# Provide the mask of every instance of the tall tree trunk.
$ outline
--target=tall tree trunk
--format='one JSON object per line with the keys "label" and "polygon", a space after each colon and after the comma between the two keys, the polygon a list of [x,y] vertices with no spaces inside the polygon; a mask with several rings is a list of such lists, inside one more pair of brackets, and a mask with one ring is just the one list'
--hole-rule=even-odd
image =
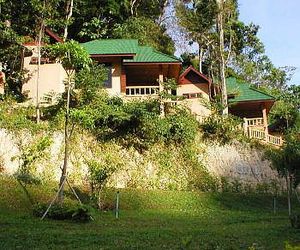
{"label": "tall tree trunk", "polygon": [[290,217],[292,213],[291,200],[291,177],[289,172],[288,169],[286,175],[287,191],[288,207],[288,213]]}
{"label": "tall tree trunk", "polygon": [[[157,20],[157,22],[160,26],[164,21],[165,20],[167,19],[165,18],[169,18],[165,16],[166,9],[169,3],[169,0],[161,0],[159,1],[160,3],[160,14]],[[170,4],[172,4],[171,2]]]}
{"label": "tall tree trunk", "polygon": [[134,10],[135,6],[135,5],[137,2],[137,0],[131,0],[130,6],[131,4],[130,8],[131,16],[134,16],[135,14]]}
{"label": "tall tree trunk", "polygon": [[201,45],[200,44],[201,43],[197,43],[199,44],[199,54],[198,53],[199,59],[199,72],[202,73],[203,73],[202,63],[203,59],[203,49]]}
{"label": "tall tree trunk", "polygon": [[38,40],[37,48],[38,58],[37,71],[36,88],[36,122],[39,123],[40,121],[40,100],[39,92],[40,78],[40,74],[41,56],[41,44],[44,27],[44,25],[43,21],[41,21],[39,29]]}
{"label": "tall tree trunk", "polygon": [[61,177],[60,180],[59,187],[61,187],[60,191],[58,195],[58,201],[59,203],[63,203],[64,197],[64,190],[65,178],[67,178],[67,170],[69,155],[69,145],[70,141],[69,141],[71,133],[70,135],[69,130],[69,119],[70,101],[71,89],[72,73],[69,72],[68,75],[68,79],[67,98],[66,111],[65,118],[64,137],[64,160],[63,164]]}
{"label": "tall tree trunk", "polygon": [[225,70],[224,46],[224,36],[223,21],[224,1],[226,0],[217,0],[218,6],[217,24],[217,28],[219,36],[219,70],[220,74],[221,88],[222,104],[224,108],[223,111],[223,115],[227,115],[228,113],[227,91],[226,83]]}
{"label": "tall tree trunk", "polygon": [[73,13],[73,9],[74,1],[72,0],[67,0],[66,5],[66,22],[65,26],[64,31],[63,41],[66,41],[67,39],[68,33],[68,29],[69,23]]}

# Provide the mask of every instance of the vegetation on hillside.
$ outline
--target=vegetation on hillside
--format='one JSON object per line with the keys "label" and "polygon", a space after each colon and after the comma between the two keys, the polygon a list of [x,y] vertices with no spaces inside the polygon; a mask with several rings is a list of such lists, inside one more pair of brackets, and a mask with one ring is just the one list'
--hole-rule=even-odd
{"label": "vegetation on hillside", "polygon": [[[182,56],[185,64],[193,63],[210,76],[221,93],[220,101],[216,97],[215,112],[199,126],[194,116],[184,107],[161,105],[171,98],[170,93],[175,80],[167,80],[158,100],[147,100],[127,102],[118,97],[110,97],[101,86],[107,73],[104,66],[94,64],[79,43],[101,38],[133,38],[164,53],[174,54],[174,41],[168,35],[164,20],[168,6],[175,5],[174,1],[138,0],[119,1],[115,0],[42,0],[16,1],[0,0],[0,61],[6,74],[5,96],[0,102],[0,128],[4,128],[14,136],[19,152],[14,158],[19,161],[18,169],[13,178],[1,173],[3,169],[0,161],[0,184],[6,188],[0,191],[4,198],[0,202],[0,217],[4,230],[0,227],[0,248],[17,247],[24,243],[24,248],[58,246],[52,242],[61,231],[62,226],[70,228],[65,238],[59,240],[67,247],[88,247],[100,244],[109,249],[120,243],[125,247],[150,248],[182,248],[231,249],[235,248],[266,249],[282,248],[286,240],[297,243],[296,231],[288,227],[288,220],[282,214],[285,209],[282,198],[278,197],[279,189],[277,185],[260,183],[256,188],[243,186],[240,182],[212,176],[206,169],[199,158],[203,153],[202,142],[211,141],[223,144],[238,140],[244,141],[239,120],[229,115],[224,116],[228,107],[225,76],[233,76],[247,80],[273,94],[279,100],[272,112],[271,119],[279,131],[285,134],[285,145],[280,149],[270,149],[266,154],[280,174],[287,178],[290,205],[292,186],[299,184],[299,116],[299,86],[286,86],[293,71],[292,67],[276,68],[265,55],[263,45],[257,36],[258,26],[251,24],[247,25],[239,20],[237,0],[218,1],[214,0],[176,1],[176,13],[179,23],[191,41],[199,44],[198,63],[192,55],[186,54]],[[29,41],[51,44],[52,40],[41,35],[46,28],[50,28],[61,36],[65,42],[44,47],[42,52],[49,57],[59,60],[67,73],[66,90],[53,105],[46,107],[28,107],[22,103],[26,98],[22,92],[22,86],[28,79],[22,65],[22,57],[30,52],[21,43]],[[80,178],[84,186],[77,189],[81,199],[90,206],[109,210],[114,208],[114,190],[109,190],[108,186],[116,186],[118,174],[127,173],[126,187],[134,189],[121,191],[121,212],[125,220],[115,221],[110,214],[96,213],[96,221],[92,226],[76,225],[65,222],[58,224],[48,221],[43,224],[25,213],[32,209],[32,204],[39,203],[34,210],[41,217],[54,193],[52,182],[57,171],[61,174],[58,196],[60,204],[55,204],[48,216],[54,218],[89,218],[91,208],[79,205],[74,208],[73,188],[76,178]],[[39,162],[47,162],[54,132],[64,133],[63,164],[48,161],[43,171],[39,169]],[[270,215],[272,199],[270,193],[278,199],[277,215]],[[76,171],[77,166],[86,166],[84,175]],[[69,175],[70,161],[75,170]],[[48,232],[40,235],[46,224]],[[168,192],[154,191],[150,189],[170,190]],[[74,239],[76,234],[76,244],[67,242]],[[198,193],[197,191],[215,192],[211,193]],[[67,175],[71,182],[66,184]],[[21,236],[16,239],[10,235]],[[8,201],[13,196],[13,203]],[[135,166],[130,169],[129,163]],[[139,191],[147,188],[147,192]]]}

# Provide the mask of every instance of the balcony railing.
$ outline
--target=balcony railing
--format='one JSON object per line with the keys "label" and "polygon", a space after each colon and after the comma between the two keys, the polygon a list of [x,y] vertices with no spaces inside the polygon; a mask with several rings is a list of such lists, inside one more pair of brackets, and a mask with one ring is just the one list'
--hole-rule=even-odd
{"label": "balcony railing", "polygon": [[263,118],[245,118],[245,122],[248,127],[253,127],[264,126],[264,123]]}
{"label": "balcony railing", "polygon": [[256,129],[249,127],[248,132],[248,136],[251,138],[258,139],[264,141],[269,144],[270,144],[281,147],[283,143],[284,142],[282,138],[283,137],[278,136],[274,136],[267,133],[263,130]]}
{"label": "balcony railing", "polygon": [[126,96],[154,96],[159,94],[159,86],[127,86],[126,89]]}

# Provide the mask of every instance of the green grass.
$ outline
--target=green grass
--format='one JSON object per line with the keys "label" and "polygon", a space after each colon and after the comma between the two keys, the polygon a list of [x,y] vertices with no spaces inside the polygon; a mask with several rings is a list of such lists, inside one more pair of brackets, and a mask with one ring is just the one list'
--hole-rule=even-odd
{"label": "green grass", "polygon": [[[120,219],[115,219],[113,211],[102,212],[94,211],[95,221],[88,223],[78,223],[63,221],[41,220],[32,216],[30,212],[31,206],[19,185],[11,179],[0,176],[0,249],[249,249],[252,245],[257,249],[284,249],[284,242],[288,241],[291,245],[300,245],[300,231],[291,228],[288,218],[284,199],[279,199],[279,211],[275,216],[272,211],[272,197],[253,195],[223,194],[215,194],[191,192],[126,190],[120,190]],[[56,192],[50,187],[34,187],[29,190],[35,200],[48,201]],[[114,191],[107,191],[103,197],[108,207],[112,207],[115,195]],[[74,202],[67,198],[68,202]]]}

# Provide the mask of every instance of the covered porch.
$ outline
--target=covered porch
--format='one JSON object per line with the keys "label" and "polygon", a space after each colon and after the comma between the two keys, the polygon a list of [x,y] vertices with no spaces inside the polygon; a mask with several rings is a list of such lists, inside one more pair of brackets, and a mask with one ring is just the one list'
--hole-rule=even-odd
{"label": "covered porch", "polygon": [[243,119],[243,129],[245,134],[250,138],[257,139],[276,146],[282,146],[283,141],[282,137],[269,134],[268,125],[269,125],[268,120],[268,115],[270,110],[274,103],[274,100],[270,100],[266,101],[241,102],[239,102],[228,107],[230,113]]}
{"label": "covered porch", "polygon": [[176,63],[124,63],[122,68],[121,83],[121,93],[127,97],[138,97],[157,96],[162,89],[163,88],[162,84],[166,78],[173,78],[178,80],[179,73],[181,65]]}

